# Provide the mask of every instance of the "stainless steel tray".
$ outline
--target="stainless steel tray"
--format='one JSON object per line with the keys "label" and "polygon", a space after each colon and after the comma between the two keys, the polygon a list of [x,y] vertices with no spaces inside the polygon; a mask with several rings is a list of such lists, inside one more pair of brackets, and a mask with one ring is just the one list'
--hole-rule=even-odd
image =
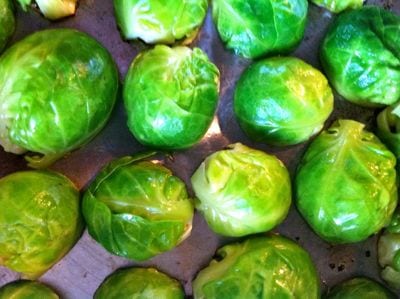
{"label": "stainless steel tray", "polygon": [[[39,279],[55,288],[65,299],[83,299],[90,298],[104,278],[119,267],[131,265],[153,266],[179,280],[183,285],[188,296],[192,294],[191,282],[198,271],[207,265],[218,247],[233,240],[215,235],[207,226],[201,215],[195,214],[192,235],[175,249],[143,263],[138,263],[109,254],[85,232],[79,242],[63,259]],[[307,143],[291,147],[279,148],[251,142],[241,131],[234,117],[232,107],[232,99],[235,83],[242,72],[251,61],[240,58],[225,50],[215,30],[209,12],[198,37],[192,45],[203,49],[221,71],[221,87],[219,108],[214,124],[205,137],[199,144],[188,150],[174,153],[166,162],[178,176],[185,180],[190,191],[189,179],[191,175],[205,157],[231,143],[240,142],[276,155],[284,161],[293,176],[298,161],[306,147]],[[380,281],[376,255],[376,236],[364,242],[352,245],[332,246],[324,242],[313,233],[299,215],[293,204],[289,216],[275,231],[295,240],[310,252],[318,269],[323,290],[345,279],[358,275],[364,275]],[[18,26],[12,43],[35,31],[47,28],[66,27],[76,28],[92,35],[109,50],[117,63],[121,82],[133,58],[147,46],[140,43],[129,43],[122,40],[117,29],[113,14],[113,5],[111,0],[81,0],[76,16],[57,22],[49,22],[33,11],[27,13],[17,10]],[[120,95],[118,101],[108,125],[91,143],[54,164],[51,168],[64,174],[74,181],[79,188],[84,189],[101,167],[112,159],[142,151],[144,147],[137,142],[127,129],[125,113]],[[293,54],[320,69],[318,54],[319,45],[328,25],[334,16],[323,9],[310,4],[308,24],[303,42]],[[338,118],[351,118],[366,123],[371,129],[374,124],[374,111],[358,107],[345,101],[335,93],[335,109],[327,124]],[[6,153],[0,149],[0,177],[27,168],[23,157]],[[365,3],[384,6],[400,14],[400,0],[370,0]],[[0,266],[0,286],[8,282],[19,278],[18,274]]]}

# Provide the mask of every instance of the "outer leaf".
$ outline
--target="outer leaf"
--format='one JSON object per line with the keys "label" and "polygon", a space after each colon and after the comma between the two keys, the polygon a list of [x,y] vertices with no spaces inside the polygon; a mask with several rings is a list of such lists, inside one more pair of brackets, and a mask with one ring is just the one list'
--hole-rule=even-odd
{"label": "outer leaf", "polygon": [[263,60],[253,64],[244,72],[236,86],[234,101],[234,111],[241,127],[252,139],[278,145],[285,145],[296,144],[304,141],[321,130],[325,121],[333,110],[333,94],[324,75],[301,60],[293,57],[276,57]]}
{"label": "outer leaf", "polygon": [[54,20],[62,18],[69,16],[74,15],[76,10],[77,0],[35,0],[44,16],[50,20]]}
{"label": "outer leaf", "polygon": [[356,9],[362,7],[364,0],[312,0],[310,1],[317,5],[325,8],[334,13],[338,13],[345,10],[350,9]]}
{"label": "outer leaf", "polygon": [[295,243],[285,238],[278,236],[270,236],[249,239],[242,243],[227,245],[218,250],[216,259],[212,260],[208,267],[200,271],[193,284],[194,299],[243,299],[266,299],[285,298],[312,299],[319,298],[319,285],[318,276],[312,261],[307,252]]}
{"label": "outer leaf", "polygon": [[195,206],[205,217],[209,226],[217,233],[228,236],[242,236],[255,233],[268,231],[283,221],[287,214],[291,203],[291,189],[289,175],[283,163],[274,156],[247,147],[238,143],[232,145],[226,150],[219,151],[207,157],[193,175],[191,179],[194,191],[198,199]]}
{"label": "outer leaf", "polygon": [[0,86],[4,86],[0,91],[0,144],[8,151],[20,153],[26,150],[43,154],[42,158],[31,158],[31,166],[40,167],[74,149],[81,146],[87,142],[101,130],[107,121],[115,102],[118,82],[117,70],[109,53],[97,41],[85,34],[72,29],[57,29],[38,32],[27,37],[7,50],[0,59]]}
{"label": "outer leaf", "polygon": [[159,43],[172,44],[178,41],[183,41],[183,43],[190,43],[196,35],[206,15],[208,4],[208,0],[114,0],[114,7],[117,23],[125,39],[139,39],[152,44]]}
{"label": "outer leaf", "polygon": [[296,199],[298,209],[315,232],[324,239],[333,243],[348,243],[362,241],[389,224],[392,215],[397,203],[396,173],[395,168],[396,159],[393,155],[372,133],[365,131],[363,124],[349,120],[338,120],[328,129],[322,132],[310,145],[300,163],[296,178]]}
{"label": "outer leaf", "polygon": [[358,277],[346,281],[334,287],[324,298],[329,299],[386,299],[392,299],[397,298],[390,291],[380,284],[368,278]]}
{"label": "outer leaf", "polygon": [[331,26],[322,44],[321,51],[321,59],[325,72],[331,83],[344,98],[359,105],[375,107],[381,104],[390,105],[400,100],[400,17],[391,12],[375,6],[367,6],[361,9],[350,11],[339,15]]}
{"label": "outer leaf", "polygon": [[13,6],[11,0],[0,0],[0,53],[2,52],[6,45],[8,41],[14,32],[15,28],[15,18],[13,10]]}
{"label": "outer leaf", "polygon": [[105,280],[100,286],[94,295],[94,299],[114,299],[143,298],[184,299],[184,293],[178,281],[169,277],[165,274],[158,271],[152,268],[129,268],[127,269],[121,269],[115,272],[107,278]]}
{"label": "outer leaf", "polygon": [[47,286],[41,283],[33,281],[19,280],[20,281],[15,281],[8,284],[0,288],[0,299],[59,299],[60,297],[51,289]]}
{"label": "outer leaf", "polygon": [[83,202],[83,213],[91,236],[109,251],[114,254],[137,260],[144,260],[171,249],[177,245],[190,234],[193,214],[193,206],[187,195],[184,183],[163,166],[143,161],[138,161],[138,157],[124,157],[111,163],[102,170],[85,194]]}
{"label": "outer leaf", "polygon": [[380,138],[385,144],[395,155],[399,160],[400,156],[400,104],[395,105],[387,108],[380,112],[377,118],[377,126],[378,130],[377,133]]}
{"label": "outer leaf", "polygon": [[11,174],[0,180],[0,207],[8,207],[0,210],[0,264],[22,273],[23,277],[35,278],[41,275],[62,258],[71,248],[80,236],[83,228],[81,216],[79,212],[79,194],[77,190],[69,180],[63,176],[50,172],[28,171]]}
{"label": "outer leaf", "polygon": [[168,149],[178,149],[187,148],[198,142],[206,132],[212,121],[218,102],[219,78],[219,72],[215,65],[210,62],[205,54],[198,47],[193,50],[186,47],[180,47],[170,48],[166,46],[156,46],[155,48],[140,54],[136,57],[129,69],[125,82],[123,94],[125,105],[128,115],[128,125],[135,138],[145,145],[157,148]]}
{"label": "outer leaf", "polygon": [[294,49],[300,42],[303,37],[307,18],[308,1],[304,0],[250,0],[246,1],[238,0],[213,0],[212,14],[219,34],[228,49],[233,50],[234,53],[248,58],[255,58],[273,53],[279,53],[288,52]]}

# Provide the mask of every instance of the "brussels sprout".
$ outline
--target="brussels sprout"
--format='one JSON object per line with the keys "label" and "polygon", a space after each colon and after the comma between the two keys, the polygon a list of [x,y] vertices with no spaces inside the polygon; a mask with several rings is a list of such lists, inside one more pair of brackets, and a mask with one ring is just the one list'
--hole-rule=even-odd
{"label": "brussels sprout", "polygon": [[16,22],[13,10],[13,5],[11,1],[12,0],[0,0],[0,53],[1,53],[15,29]]}
{"label": "brussels sprout", "polygon": [[69,16],[74,15],[76,10],[77,0],[21,0],[17,0],[24,11],[26,11],[31,4],[35,2],[39,8],[41,12],[46,18],[51,20],[55,20]]}
{"label": "brussels sprout", "polygon": [[325,8],[330,11],[334,13],[338,13],[345,10],[350,9],[356,9],[362,7],[364,0],[312,0],[310,1],[317,5]]}
{"label": "brussels sprout", "polygon": [[363,124],[350,120],[338,120],[328,129],[322,132],[310,145],[300,163],[295,181],[297,206],[300,212],[315,232],[325,240],[334,243],[348,243],[361,241],[376,233],[389,223],[397,202],[396,172],[395,168],[396,160],[392,153],[383,145],[375,135],[365,130]]}
{"label": "brussels sprout", "polygon": [[0,207],[4,207],[0,211],[0,264],[21,273],[24,278],[35,278],[40,276],[57,262],[71,249],[82,233],[83,224],[79,209],[79,193],[70,180],[60,174],[46,171],[25,171],[14,173],[0,179]]}
{"label": "brussels sprout", "polygon": [[234,99],[234,111],[241,127],[252,139],[276,145],[287,145],[296,144],[304,141],[321,130],[325,121],[333,110],[333,94],[324,75],[301,60],[293,57],[276,57],[260,61],[250,66],[242,75],[236,87]]}
{"label": "brussels sprout", "polygon": [[390,224],[380,238],[378,242],[378,258],[380,266],[383,268],[381,274],[382,278],[393,288],[400,289],[400,209],[397,209],[393,216]]}
{"label": "brussels sprout", "polygon": [[208,224],[216,233],[227,236],[241,236],[270,230],[283,221],[287,214],[291,203],[291,190],[289,174],[283,163],[275,157],[258,150],[252,149],[239,143],[228,146],[228,149],[219,151],[206,158],[192,176],[191,181],[197,198],[196,207],[205,217]]}
{"label": "brussels sprout", "polygon": [[87,142],[102,129],[108,119],[115,101],[118,84],[118,77],[116,68],[110,55],[98,42],[84,33],[70,29],[55,29],[37,32],[25,38],[8,49],[0,58],[0,123],[0,143],[6,151],[19,154],[28,150],[42,154],[43,156],[26,157],[31,167],[38,168],[45,167],[64,155]]}
{"label": "brussels sprout", "polygon": [[126,299],[130,298],[151,299],[184,299],[184,293],[178,281],[152,268],[129,268],[127,269],[121,269],[115,272],[107,278],[105,280],[100,286],[94,295],[94,299]]}
{"label": "brussels sprout", "polygon": [[264,237],[252,238],[240,243],[226,245],[218,250],[216,258],[212,260],[208,267],[200,271],[193,283],[194,299],[200,299],[264,299],[287,298],[310,299],[319,298],[319,280],[316,270],[308,253],[294,242],[280,236],[266,236]]}
{"label": "brussels sprout", "polygon": [[331,83],[344,98],[358,105],[370,107],[375,107],[381,104],[390,105],[400,100],[400,41],[398,37],[400,33],[400,17],[391,12],[379,7],[367,6],[360,9],[346,12],[339,15],[332,25],[323,41],[321,49],[321,58],[324,69]]}
{"label": "brussels sprout", "polygon": [[329,299],[395,299],[395,296],[388,290],[380,284],[368,278],[358,277],[359,278],[354,278],[341,283],[341,284],[335,286],[324,298]]}
{"label": "brussels sprout", "polygon": [[0,299],[59,299],[60,297],[51,289],[47,286],[41,283],[33,281],[23,280],[15,281],[8,284],[0,288]]}
{"label": "brussels sprout", "polygon": [[114,0],[114,5],[116,20],[122,34],[125,39],[140,39],[148,43],[153,44],[157,43],[172,44],[177,41],[181,41],[186,44],[191,42],[195,37],[206,15],[208,4],[208,0]]}
{"label": "brussels sprout", "polygon": [[213,0],[212,4],[212,15],[221,39],[225,43],[227,48],[231,50],[236,54],[248,58],[256,58],[267,54],[276,53],[289,52],[295,48],[303,38],[307,17],[308,4],[307,0],[250,0],[246,1],[240,0]]}
{"label": "brussels sprout", "polygon": [[126,157],[113,161],[101,171],[85,193],[83,201],[83,214],[86,221],[90,235],[111,253],[136,260],[145,260],[173,248],[182,241],[189,236],[192,227],[193,205],[188,196],[185,185],[180,179],[172,175],[170,170],[161,165],[146,161],[140,161],[147,155],[142,155],[135,157]]}
{"label": "brussels sprout", "polygon": [[400,158],[400,103],[395,105],[387,108],[380,112],[377,118],[377,126],[378,130],[377,133],[380,138],[385,145],[394,153],[397,158]]}
{"label": "brussels sprout", "polygon": [[145,145],[158,148],[169,149],[178,149],[187,148],[198,142],[206,132],[212,121],[218,102],[219,80],[219,72],[215,65],[210,62],[205,54],[198,47],[193,50],[186,47],[179,47],[171,48],[162,45],[138,55],[130,66],[125,82],[123,95],[128,116],[128,126],[135,137]]}

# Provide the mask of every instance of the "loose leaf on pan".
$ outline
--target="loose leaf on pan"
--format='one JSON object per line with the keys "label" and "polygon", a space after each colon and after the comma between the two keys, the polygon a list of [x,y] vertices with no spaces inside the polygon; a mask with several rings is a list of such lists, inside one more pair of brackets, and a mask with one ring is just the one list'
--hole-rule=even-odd
{"label": "loose leaf on pan", "polygon": [[317,5],[325,8],[332,12],[337,13],[338,13],[344,10],[350,9],[354,9],[362,7],[364,0],[312,0],[310,1]]}
{"label": "loose leaf on pan", "polygon": [[[46,18],[51,20],[55,20],[69,16],[74,15],[76,10],[77,0],[35,0],[41,12]],[[32,0],[17,0],[23,10],[27,10],[29,5],[34,1]]]}
{"label": "loose leaf on pan", "polygon": [[193,283],[194,298],[199,299],[254,299],[263,298],[267,299],[284,298],[314,299],[319,298],[319,279],[314,265],[308,253],[294,242],[279,236],[263,236],[265,237],[251,238],[241,243],[226,245],[218,250],[216,258],[211,261],[209,266],[200,271]]}
{"label": "loose leaf on pan", "polygon": [[393,212],[397,203],[396,173],[395,168],[396,160],[392,153],[382,144],[376,136],[365,130],[363,124],[350,120],[338,120],[328,129],[322,132],[311,144],[305,153],[299,165],[295,183],[297,206],[301,213],[316,233],[324,239],[333,243],[342,243],[359,242],[378,232],[382,228],[389,224]]}
{"label": "loose leaf on pan", "polygon": [[105,279],[96,292],[93,299],[127,298],[141,298],[184,299],[184,293],[178,281],[152,268],[127,268],[118,270]]}
{"label": "loose leaf on pan", "polygon": [[114,7],[116,20],[122,34],[125,39],[140,39],[148,43],[153,44],[157,43],[172,44],[178,41],[188,45],[195,37],[206,15],[208,4],[208,0],[166,0],[162,1],[156,0],[114,0]]}
{"label": "loose leaf on pan", "polygon": [[212,12],[215,25],[222,40],[228,49],[233,50],[234,53],[248,58],[255,58],[272,53],[280,53],[290,51],[296,47],[303,37],[307,18],[308,2],[305,0],[251,0],[247,1],[237,0],[212,0]]}
{"label": "loose leaf on pan", "polygon": [[205,53],[198,48],[190,49],[186,47],[178,47],[170,48],[166,46],[156,46],[155,48],[138,55],[132,63],[125,80],[123,95],[128,117],[128,127],[138,141],[153,148],[170,149],[178,149],[187,148],[198,142],[205,134],[211,123],[218,104],[219,78],[219,72],[216,66],[210,61]]}
{"label": "loose leaf on pan", "polygon": [[370,107],[393,104],[400,100],[400,16],[376,6],[366,6],[362,8],[342,13],[334,21],[330,27],[323,41],[320,54],[323,67],[330,82],[344,98],[359,105]]}
{"label": "loose leaf on pan", "polygon": [[33,281],[24,280],[20,280],[9,283],[5,285],[0,288],[0,299],[58,299],[60,298],[52,289],[45,285],[39,282]]}
{"label": "loose leaf on pan", "polygon": [[31,151],[40,154],[28,158],[31,166],[39,168],[45,167],[58,158],[90,141],[104,126],[110,115],[115,102],[118,83],[118,76],[116,68],[111,56],[98,42],[86,34],[72,29],[54,29],[41,31],[32,34],[10,47],[0,58],[0,83],[3,87],[0,91],[0,143],[7,151],[19,154],[25,151]]}
{"label": "loose leaf on pan", "polygon": [[13,8],[13,4],[11,0],[0,0],[0,53],[2,52],[11,36],[14,32],[16,23]]}

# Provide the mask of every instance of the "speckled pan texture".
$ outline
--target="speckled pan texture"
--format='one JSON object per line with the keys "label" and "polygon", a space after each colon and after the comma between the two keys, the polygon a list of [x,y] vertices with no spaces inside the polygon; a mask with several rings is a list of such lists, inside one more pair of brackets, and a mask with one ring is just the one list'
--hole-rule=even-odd
{"label": "speckled pan texture", "polygon": [[[142,263],[137,263],[109,254],[85,232],[74,248],[57,264],[39,279],[59,292],[65,299],[82,299],[91,298],[94,292],[105,277],[120,267],[131,265],[153,266],[179,280],[184,287],[186,294],[190,297],[192,293],[192,282],[197,272],[208,264],[218,247],[233,240],[217,236],[208,228],[202,216],[196,212],[192,235],[173,250]],[[205,157],[229,144],[239,141],[249,146],[277,155],[286,165],[293,176],[299,159],[304,151],[307,143],[289,147],[278,148],[250,141],[240,129],[234,116],[232,103],[235,84],[243,70],[249,65],[251,61],[237,56],[224,49],[212,21],[209,11],[204,24],[198,36],[192,45],[202,48],[221,71],[221,83],[220,100],[216,118],[206,135],[201,142],[190,149],[173,153],[165,162],[167,166],[173,169],[174,173],[186,182],[191,193],[190,177]],[[293,204],[285,221],[274,230],[294,240],[309,251],[318,269],[323,289],[356,275],[364,275],[380,281],[376,252],[377,236],[373,237],[363,242],[352,245],[332,246],[318,238],[309,228],[299,214]],[[17,10],[18,25],[12,43],[35,31],[47,28],[75,28],[87,32],[98,40],[110,51],[116,62],[120,73],[120,81],[124,77],[133,58],[146,47],[143,43],[136,42],[130,43],[123,41],[117,29],[113,13],[113,3],[109,0],[81,0],[76,16],[56,22],[47,21],[35,11],[25,12]],[[126,125],[127,120],[120,93],[118,101],[108,125],[92,142],[55,163],[51,168],[68,176],[82,191],[94,177],[101,167],[113,159],[129,154],[133,154],[146,149],[133,138]],[[333,20],[333,15],[325,10],[310,3],[306,33],[303,41],[293,54],[321,70],[321,66],[317,54],[323,36],[329,23]],[[336,118],[350,118],[366,123],[368,128],[374,126],[375,119],[374,110],[358,107],[344,100],[335,93],[335,110],[325,125],[329,126]],[[0,149],[0,177],[27,168],[23,157],[6,153]],[[400,0],[369,0],[365,3],[385,6],[400,15]],[[18,279],[18,274],[0,267],[0,286],[10,281]]]}

